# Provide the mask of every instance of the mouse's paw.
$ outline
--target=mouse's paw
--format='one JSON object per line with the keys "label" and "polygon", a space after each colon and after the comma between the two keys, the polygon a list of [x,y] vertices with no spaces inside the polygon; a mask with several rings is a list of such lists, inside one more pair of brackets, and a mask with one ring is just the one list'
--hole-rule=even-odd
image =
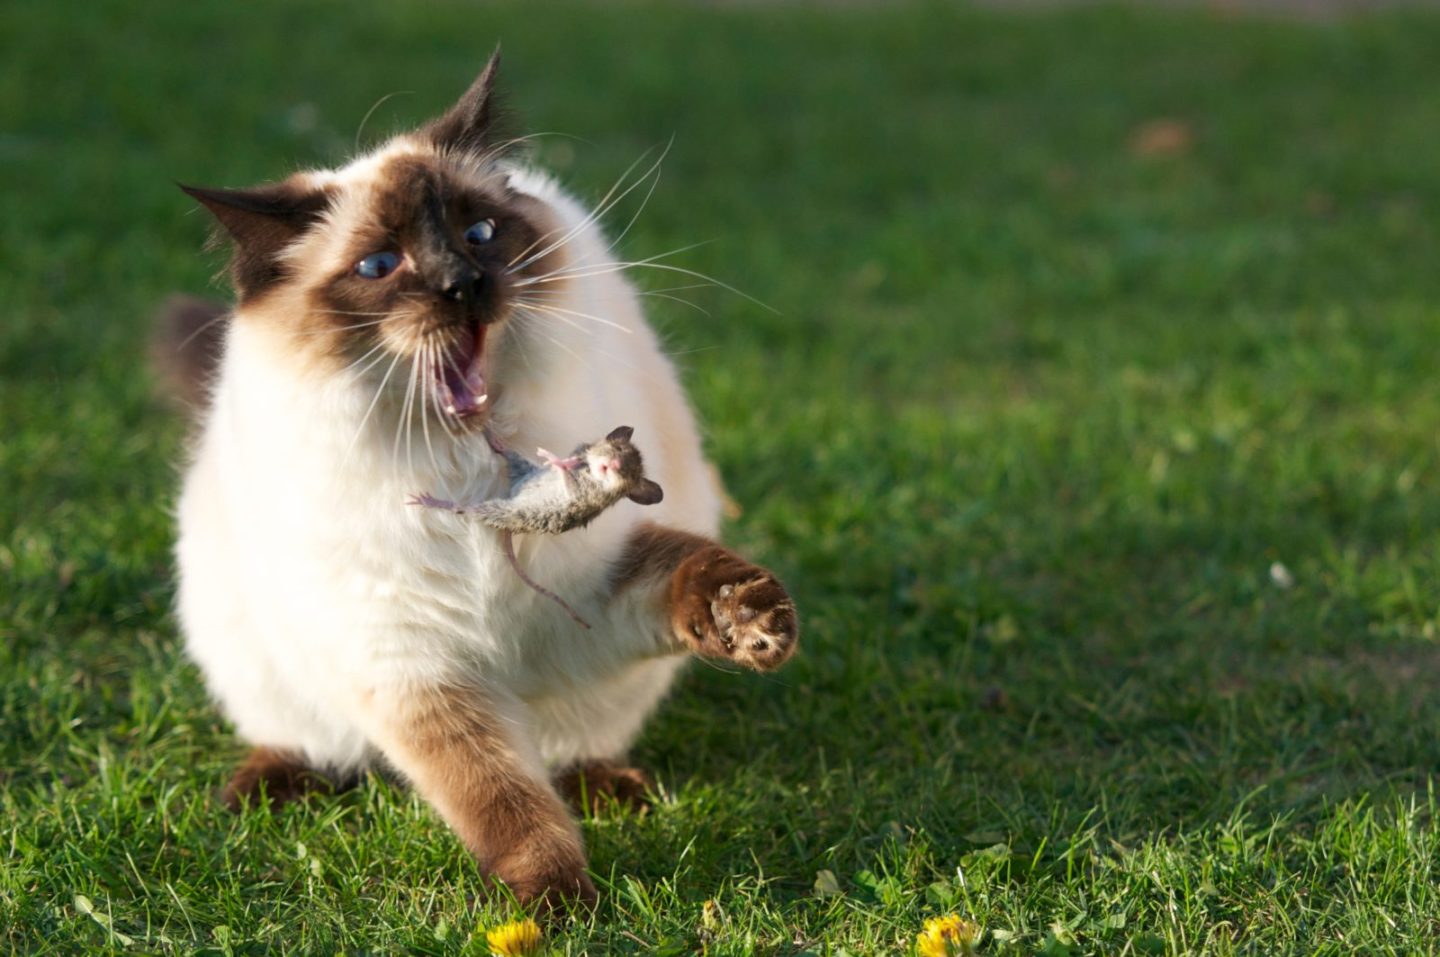
{"label": "mouse's paw", "polygon": [[582,464],[583,458],[577,455],[562,458],[542,447],[537,449],[537,456],[541,461],[554,468],[568,472]]}
{"label": "mouse's paw", "polygon": [[440,499],[427,493],[410,496],[406,503],[408,505],[452,511],[458,514],[464,511],[463,507],[450,500]]}

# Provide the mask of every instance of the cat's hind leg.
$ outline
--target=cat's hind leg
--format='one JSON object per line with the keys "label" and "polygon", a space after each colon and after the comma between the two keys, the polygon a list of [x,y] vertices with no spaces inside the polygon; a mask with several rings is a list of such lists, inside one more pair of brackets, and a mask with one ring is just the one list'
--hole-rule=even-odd
{"label": "cat's hind leg", "polygon": [[250,751],[221,792],[221,800],[231,811],[238,811],[248,804],[254,806],[265,803],[274,808],[315,793],[328,794],[351,787],[355,780],[354,776],[333,777],[312,768],[298,751],[258,745]]}
{"label": "cat's hind leg", "polygon": [[652,806],[651,796],[655,789],[654,781],[644,770],[614,761],[596,760],[573,765],[554,776],[553,781],[558,792],[577,813],[595,816],[613,808],[625,811],[644,811]]}

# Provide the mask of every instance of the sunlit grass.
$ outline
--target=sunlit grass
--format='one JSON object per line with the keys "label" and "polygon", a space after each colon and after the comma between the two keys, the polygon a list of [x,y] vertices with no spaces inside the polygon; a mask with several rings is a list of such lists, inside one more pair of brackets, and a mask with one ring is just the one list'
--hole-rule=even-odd
{"label": "sunlit grass", "polygon": [[0,71],[0,424],[0,941],[28,953],[486,953],[486,935],[516,915],[482,899],[477,869],[422,802],[382,781],[273,815],[228,816],[213,797],[241,749],[218,718],[174,634],[169,543],[182,426],[151,394],[144,366],[147,314],[167,291],[219,292],[201,218],[173,181],[238,186],[343,157],[376,99],[365,140],[434,112],[460,91],[500,39],[511,103],[540,138],[537,156],[592,201],[644,150],[673,142],[658,190],[624,244],[636,258],[707,240],[675,261],[733,283],[777,312],[716,290],[685,291],[705,312],[652,300],[742,515],[730,539],[777,569],[798,594],[806,625],[802,655],[773,677],[694,669],[642,740],[636,759],[657,772],[667,799],[648,816],[586,821],[601,909],[546,936],[558,953],[905,954],[927,919],[953,913],[980,927],[980,954],[1434,953],[1440,936],[1433,773],[1440,761],[1437,345],[1440,340],[1440,18],[1410,14],[1347,24],[1286,24],[1100,10],[1022,16],[849,6],[479,6],[457,2],[303,7],[264,3],[28,4],[5,11],[6,69]]}

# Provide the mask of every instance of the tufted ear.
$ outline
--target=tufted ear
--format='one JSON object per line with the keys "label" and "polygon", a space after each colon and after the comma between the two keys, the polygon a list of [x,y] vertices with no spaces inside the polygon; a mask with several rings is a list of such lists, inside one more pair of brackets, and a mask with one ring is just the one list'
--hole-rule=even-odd
{"label": "tufted ear", "polygon": [[487,144],[494,119],[494,101],[493,88],[500,61],[500,49],[498,44],[488,62],[471,86],[446,113],[424,126],[420,131],[438,148],[469,152],[480,151]]}
{"label": "tufted ear", "polygon": [[232,275],[238,293],[243,297],[255,294],[283,277],[278,260],[280,252],[303,233],[320,215],[330,202],[326,191],[291,181],[242,190],[204,188],[181,185],[181,189],[206,207],[235,242]]}

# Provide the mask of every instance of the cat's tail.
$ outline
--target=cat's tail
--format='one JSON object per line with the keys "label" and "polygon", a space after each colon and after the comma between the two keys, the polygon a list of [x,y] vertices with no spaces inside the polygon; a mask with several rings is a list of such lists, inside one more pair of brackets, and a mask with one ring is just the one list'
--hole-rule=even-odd
{"label": "cat's tail", "polygon": [[166,396],[186,408],[198,417],[209,405],[211,385],[221,358],[231,309],[224,304],[192,296],[177,294],[167,299],[159,309],[151,349],[152,366]]}

